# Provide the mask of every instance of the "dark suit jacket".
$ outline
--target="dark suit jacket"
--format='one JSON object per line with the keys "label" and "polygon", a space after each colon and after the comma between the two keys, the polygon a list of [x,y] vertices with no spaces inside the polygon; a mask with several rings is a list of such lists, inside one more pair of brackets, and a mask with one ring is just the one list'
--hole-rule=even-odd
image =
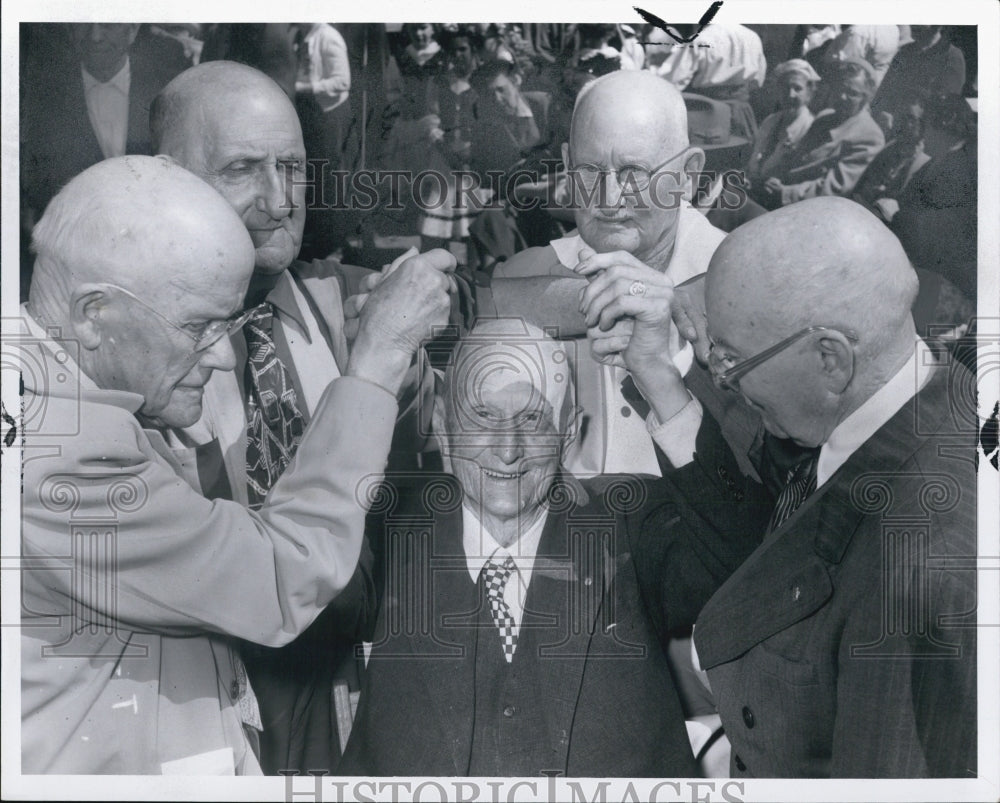
{"label": "dark suit jacket", "polygon": [[938,371],[925,388],[876,433],[738,569],[703,608],[693,635],[702,667],[707,670],[725,728],[733,747],[733,775],[767,777],[968,777],[976,774],[976,687],[975,608],[976,600],[975,411],[961,403],[974,397],[974,381],[961,365]]}
{"label": "dark suit jacket", "polygon": [[[692,776],[696,771],[677,694],[654,628],[644,611],[631,552],[653,486],[620,478],[603,478],[603,495],[593,483],[574,502],[572,492],[552,508],[538,550],[543,559],[532,575],[521,632],[537,627],[545,666],[539,709],[524,713],[538,720],[533,745],[518,744],[518,753],[530,750],[533,774],[555,769],[569,776]],[[345,775],[466,775],[469,771],[473,732],[475,645],[479,594],[467,571],[462,544],[461,492],[452,476],[443,475],[409,487],[397,482],[383,499],[385,544],[380,550],[388,569],[373,648],[351,737],[338,772]],[[681,536],[683,529],[663,520],[662,527]],[[686,567],[670,565],[673,576],[683,577]],[[529,659],[537,653],[519,651],[513,661]]]}
{"label": "dark suit jacket", "polygon": [[970,299],[976,299],[977,277],[978,210],[978,182],[977,143],[971,139],[960,148],[932,159],[916,173],[898,197],[899,210],[888,227],[896,234],[914,265],[943,276],[956,286]]}
{"label": "dark suit jacket", "polygon": [[[21,184],[24,203],[35,211],[36,219],[40,217],[49,200],[73,177],[104,158],[88,116],[79,61],[75,59],[57,58],[46,68],[39,64],[34,65],[22,84],[21,95]],[[149,111],[153,98],[173,77],[190,65],[184,58],[181,46],[141,30],[130,51],[131,74],[126,154],[150,154]]]}

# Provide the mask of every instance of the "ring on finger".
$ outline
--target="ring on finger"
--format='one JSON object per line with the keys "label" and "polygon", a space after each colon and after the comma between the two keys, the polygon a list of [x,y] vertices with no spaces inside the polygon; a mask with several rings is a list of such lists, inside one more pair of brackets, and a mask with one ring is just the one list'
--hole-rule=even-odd
{"label": "ring on finger", "polygon": [[644,296],[647,290],[646,285],[642,281],[636,280],[631,283],[628,293],[633,296]]}

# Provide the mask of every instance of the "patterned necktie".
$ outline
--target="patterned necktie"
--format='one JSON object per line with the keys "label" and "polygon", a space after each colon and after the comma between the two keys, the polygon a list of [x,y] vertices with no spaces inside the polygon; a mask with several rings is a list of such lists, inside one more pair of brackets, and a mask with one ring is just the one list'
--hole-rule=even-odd
{"label": "patterned necktie", "polygon": [[272,304],[264,303],[257,308],[243,329],[248,350],[247,375],[248,400],[247,471],[249,502],[251,509],[260,509],[267,493],[288,465],[297,449],[304,427],[304,421],[297,405],[297,398],[288,370],[278,357],[272,335],[273,309]]}
{"label": "patterned necktie", "polygon": [[820,448],[805,450],[801,459],[793,466],[787,470],[786,482],[779,495],[767,528],[767,534],[771,534],[784,523],[816,488],[817,484],[817,468]]}
{"label": "patterned necktie", "polygon": [[486,591],[493,618],[501,637],[501,644],[506,662],[511,663],[516,648],[517,636],[514,630],[515,623],[510,610],[504,598],[504,591],[506,583],[515,567],[513,560],[509,555],[501,565],[491,559],[484,566],[483,573]]}

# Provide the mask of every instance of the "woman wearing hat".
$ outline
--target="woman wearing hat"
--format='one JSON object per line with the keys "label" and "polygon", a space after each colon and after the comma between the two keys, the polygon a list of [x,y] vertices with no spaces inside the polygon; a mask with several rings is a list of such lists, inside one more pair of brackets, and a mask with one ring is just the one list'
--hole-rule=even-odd
{"label": "woman wearing hat", "polygon": [[767,178],[776,174],[795,146],[808,130],[814,118],[809,106],[821,77],[805,59],[792,59],[777,66],[772,74],[779,93],[779,110],[765,118],[759,127],[747,170],[747,177],[751,185],[760,187]]}

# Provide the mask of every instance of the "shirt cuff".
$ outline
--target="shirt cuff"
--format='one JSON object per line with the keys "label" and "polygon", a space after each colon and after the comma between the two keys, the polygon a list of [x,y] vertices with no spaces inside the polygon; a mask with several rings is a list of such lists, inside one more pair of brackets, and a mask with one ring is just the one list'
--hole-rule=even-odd
{"label": "shirt cuff", "polygon": [[660,422],[652,409],[646,419],[647,431],[673,466],[679,468],[692,462],[696,447],[697,436],[701,423],[703,412],[701,403],[688,392],[689,402],[665,422]]}
{"label": "shirt cuff", "polygon": [[674,363],[682,377],[686,376],[692,366],[694,359],[694,352],[693,347],[690,342],[682,339],[683,346],[672,358]]}

